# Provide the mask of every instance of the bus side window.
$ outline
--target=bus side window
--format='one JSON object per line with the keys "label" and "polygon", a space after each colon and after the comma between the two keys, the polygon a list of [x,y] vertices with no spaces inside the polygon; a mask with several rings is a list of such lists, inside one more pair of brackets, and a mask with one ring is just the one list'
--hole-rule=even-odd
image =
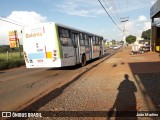
{"label": "bus side window", "polygon": [[74,46],[75,44],[75,37],[73,33],[71,33],[71,39]]}
{"label": "bus side window", "polygon": [[97,36],[96,39],[96,43],[94,44],[99,45],[99,41]]}
{"label": "bus side window", "polygon": [[64,38],[60,37],[61,44],[64,45],[68,45],[68,42],[66,38]]}
{"label": "bus side window", "polygon": [[94,47],[95,44],[95,36],[93,36],[93,40],[92,41]]}
{"label": "bus side window", "polygon": [[80,40],[79,35],[78,33],[71,33],[71,39],[74,47],[78,47],[78,41]]}
{"label": "bus side window", "polygon": [[71,46],[73,45],[73,43],[71,39],[72,38],[68,38],[68,45]]}
{"label": "bus side window", "polygon": [[101,37],[100,36],[99,41],[100,47],[103,43],[101,42],[103,42],[103,38]]}
{"label": "bus side window", "polygon": [[80,45],[83,46],[85,45],[84,40],[84,36],[81,32],[80,35]]}
{"label": "bus side window", "polygon": [[89,46],[89,40],[87,39],[88,37],[86,33],[84,36],[85,44],[85,46]]}
{"label": "bus side window", "polygon": [[98,44],[100,47],[100,38],[98,36]]}
{"label": "bus side window", "polygon": [[85,40],[85,46],[89,46],[89,41],[87,40]]}
{"label": "bus side window", "polygon": [[73,44],[73,43],[70,37],[70,31],[68,29],[60,28],[59,29],[59,33],[61,44],[64,46],[72,46]]}
{"label": "bus side window", "polygon": [[80,41],[80,45],[83,46],[84,46],[84,40],[81,39]]}

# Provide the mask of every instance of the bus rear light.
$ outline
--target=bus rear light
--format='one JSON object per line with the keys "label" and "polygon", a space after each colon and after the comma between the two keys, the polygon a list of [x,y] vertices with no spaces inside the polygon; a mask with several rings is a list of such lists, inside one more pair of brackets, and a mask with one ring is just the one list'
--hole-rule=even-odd
{"label": "bus rear light", "polygon": [[57,58],[55,56],[53,59],[53,62],[55,62]]}
{"label": "bus rear light", "polygon": [[53,50],[53,55],[56,59],[57,54],[57,50]]}

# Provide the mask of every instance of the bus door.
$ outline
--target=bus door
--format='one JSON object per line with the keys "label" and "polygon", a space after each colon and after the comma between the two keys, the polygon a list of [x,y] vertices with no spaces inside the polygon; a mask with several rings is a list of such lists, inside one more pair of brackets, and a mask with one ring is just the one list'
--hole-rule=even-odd
{"label": "bus door", "polygon": [[76,63],[80,63],[80,49],[79,45],[80,47],[79,42],[79,34],[77,33],[72,33],[72,38],[74,42],[74,46],[76,58],[76,62],[75,60]]}
{"label": "bus door", "polygon": [[88,36],[89,44],[90,51],[89,54],[89,59],[92,59],[92,42],[91,44],[92,40],[92,37],[90,36]]}

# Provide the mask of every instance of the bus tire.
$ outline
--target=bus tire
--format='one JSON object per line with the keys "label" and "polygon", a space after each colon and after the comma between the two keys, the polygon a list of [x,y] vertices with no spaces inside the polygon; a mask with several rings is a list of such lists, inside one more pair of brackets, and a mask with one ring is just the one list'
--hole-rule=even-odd
{"label": "bus tire", "polygon": [[86,56],[84,55],[82,55],[82,60],[81,65],[82,67],[86,65]]}

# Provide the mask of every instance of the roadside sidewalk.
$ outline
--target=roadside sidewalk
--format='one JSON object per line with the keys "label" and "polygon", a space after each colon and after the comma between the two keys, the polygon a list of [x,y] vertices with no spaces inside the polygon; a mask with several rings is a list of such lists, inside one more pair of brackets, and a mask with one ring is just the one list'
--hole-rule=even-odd
{"label": "roadside sidewalk", "polygon": [[[154,52],[147,52],[143,54],[138,54],[130,55],[131,47],[127,47],[129,48],[124,48],[121,50],[116,54],[102,63],[96,71],[96,73],[101,77],[98,79],[102,79],[107,80],[107,88],[113,96],[112,95],[112,100],[116,102],[118,98],[118,104],[121,109],[125,106],[124,110],[125,109],[141,111],[155,111],[160,110],[160,59],[158,53]],[[126,84],[122,85],[126,79],[130,79],[128,80],[133,82],[131,83],[134,84],[136,89],[135,89],[133,93],[128,92],[132,89],[133,86],[129,84],[125,83]],[[111,103],[113,106],[111,108],[113,107],[115,103]],[[92,78],[96,77],[93,74]],[[123,93],[122,91],[126,91],[122,94],[119,93]],[[125,78],[127,74],[128,78]],[[111,98],[108,98],[109,102]],[[121,91],[120,89],[124,89]],[[128,106],[126,105],[130,103]],[[136,107],[136,109],[133,108]],[[132,94],[133,96],[130,95]]]}

